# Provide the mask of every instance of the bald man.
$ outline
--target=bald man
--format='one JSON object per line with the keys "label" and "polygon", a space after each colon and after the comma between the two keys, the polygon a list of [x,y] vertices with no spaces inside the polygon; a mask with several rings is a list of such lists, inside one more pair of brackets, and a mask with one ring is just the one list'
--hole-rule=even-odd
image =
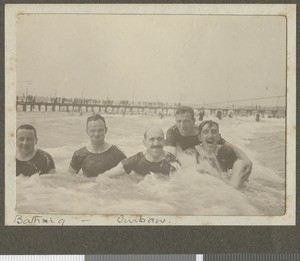
{"label": "bald man", "polygon": [[116,176],[127,173],[128,174],[132,172],[139,175],[144,176],[151,173],[160,174],[167,176],[171,173],[175,172],[181,165],[177,158],[173,155],[163,149],[165,144],[164,134],[161,128],[154,127],[150,127],[144,134],[144,138],[143,143],[146,149],[146,150],[123,160],[114,168],[104,173],[110,176]]}

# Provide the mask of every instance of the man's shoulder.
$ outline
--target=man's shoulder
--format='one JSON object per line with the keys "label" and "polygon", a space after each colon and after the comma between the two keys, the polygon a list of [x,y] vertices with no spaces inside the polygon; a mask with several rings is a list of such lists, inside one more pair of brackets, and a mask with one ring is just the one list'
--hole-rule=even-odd
{"label": "man's shoulder", "polygon": [[51,159],[52,159],[52,156],[47,152],[41,149],[37,149],[37,151],[35,155],[35,157],[47,157]]}
{"label": "man's shoulder", "polygon": [[171,136],[177,136],[179,133],[180,135],[180,133],[176,124],[172,126],[167,130],[166,134],[167,136],[167,138]]}
{"label": "man's shoulder", "polygon": [[139,152],[139,153],[133,155],[129,157],[122,160],[121,162],[123,166],[123,167],[128,174],[137,167],[137,165],[143,164],[143,162],[146,162],[142,160],[143,154],[143,152]]}
{"label": "man's shoulder", "polygon": [[228,155],[232,156],[235,155],[236,157],[236,154],[234,150],[229,146],[225,144],[223,145],[216,145],[218,146],[218,150],[217,154],[219,155],[230,156]]}
{"label": "man's shoulder", "polygon": [[74,152],[74,155],[81,155],[89,153],[89,152],[86,147],[87,146],[84,146],[78,149]]}
{"label": "man's shoulder", "polygon": [[177,132],[178,130],[178,128],[176,124],[174,124],[174,125],[170,127],[167,131],[168,132]]}
{"label": "man's shoulder", "polygon": [[117,145],[113,145],[110,147],[111,151],[122,154],[126,157],[126,154],[124,150],[118,146]]}
{"label": "man's shoulder", "polygon": [[129,157],[124,159],[123,161],[128,161],[126,160],[131,161],[137,161],[143,158],[145,158],[144,153],[141,151],[137,153],[133,155],[132,155]]}
{"label": "man's shoulder", "polygon": [[55,169],[55,164],[53,159],[51,155],[47,152],[43,150],[39,149],[38,149],[33,159],[32,163],[33,163],[38,166],[39,170],[38,170],[40,174],[46,174],[50,172],[51,170]]}

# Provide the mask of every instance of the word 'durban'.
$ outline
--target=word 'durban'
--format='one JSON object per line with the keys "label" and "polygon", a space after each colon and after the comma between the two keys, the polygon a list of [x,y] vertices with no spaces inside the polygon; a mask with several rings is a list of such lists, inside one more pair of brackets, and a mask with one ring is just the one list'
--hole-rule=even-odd
{"label": "word 'durban'", "polygon": [[156,218],[140,216],[136,218],[128,217],[127,217],[123,215],[119,215],[116,221],[119,223],[128,224],[136,224],[140,223],[147,224],[163,224],[167,223],[167,220],[164,218]]}

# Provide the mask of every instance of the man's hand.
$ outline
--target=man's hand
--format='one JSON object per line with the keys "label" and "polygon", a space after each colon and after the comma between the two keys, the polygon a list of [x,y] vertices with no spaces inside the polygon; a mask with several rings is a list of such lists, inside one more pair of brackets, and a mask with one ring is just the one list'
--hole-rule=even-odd
{"label": "man's hand", "polygon": [[243,182],[248,181],[250,175],[252,171],[252,162],[249,160],[245,161],[244,160],[244,164],[242,168],[242,174],[243,172],[242,180]]}
{"label": "man's hand", "polygon": [[241,187],[244,182],[248,181],[250,175],[252,170],[252,162],[249,160],[237,160],[234,164],[233,166],[231,178],[229,182],[229,184],[238,189]]}

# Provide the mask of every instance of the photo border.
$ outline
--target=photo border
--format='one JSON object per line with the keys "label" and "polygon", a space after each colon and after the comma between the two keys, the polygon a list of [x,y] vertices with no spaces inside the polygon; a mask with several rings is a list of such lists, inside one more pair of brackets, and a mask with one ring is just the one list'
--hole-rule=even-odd
{"label": "photo border", "polygon": [[[10,226],[19,225],[48,225],[93,226],[101,225],[106,226],[115,225],[130,226],[134,225],[138,226],[153,225],[163,226],[170,225],[174,226],[209,225],[230,225],[234,226],[243,225],[295,225],[295,206],[296,190],[295,186],[296,170],[295,146],[294,142],[296,135],[296,113],[295,109],[296,99],[296,62],[295,57],[296,45],[294,41],[296,29],[296,9],[295,5],[199,5],[83,5],[50,5],[7,5],[5,9],[5,23],[6,33],[5,44],[6,48],[5,53],[5,92],[6,123],[5,152],[5,176],[6,180],[5,197],[5,224]],[[10,119],[16,119],[16,101],[11,97],[16,97],[16,18],[18,14],[55,14],[57,13],[72,14],[76,13],[109,14],[191,14],[205,15],[209,14],[218,15],[272,15],[287,16],[287,84],[286,151],[286,197],[286,213],[282,216],[179,216],[141,215],[137,216],[131,215],[126,215],[127,219],[135,222],[120,223],[119,215],[74,215],[44,214],[30,215],[17,213],[14,208],[16,200],[16,179],[11,173],[15,168],[15,137],[16,121]]]}
{"label": "photo border", "polygon": [[[255,226],[249,227],[239,226],[233,227],[228,226],[224,227],[199,226],[181,227],[183,226],[171,227],[78,227],[59,228],[55,227],[48,228],[44,227],[25,228],[19,227],[6,227],[2,226],[0,229],[0,253],[86,253],[94,254],[99,253],[213,253],[229,252],[231,253],[254,252],[258,253],[275,252],[292,252],[299,251],[299,225],[283,227],[278,226],[268,227],[259,227]],[[1,37],[1,45],[2,55],[4,58],[4,8],[1,8],[1,27],[0,32],[3,37]],[[2,121],[0,125],[4,134],[4,120],[5,116],[4,95],[4,90],[3,88],[0,97],[2,117]],[[1,68],[0,79],[4,85],[4,60],[0,60]],[[1,200],[2,225],[4,223],[4,196]],[[4,173],[4,152],[2,156],[1,172]],[[4,195],[4,176],[3,174],[0,179]],[[299,200],[297,202],[297,221],[299,221]],[[297,181],[297,197],[299,198],[299,178]],[[266,1],[263,3],[281,3],[280,1]],[[248,1],[248,3],[262,3],[255,1]],[[14,3],[17,1],[4,1],[7,3]],[[206,3],[216,3],[216,1],[206,1]],[[232,3],[241,3],[243,2],[226,1]],[[76,1],[68,1],[67,3],[76,3]],[[95,3],[95,1],[87,1],[87,3]],[[290,128],[296,129],[296,124]],[[1,140],[4,146],[4,136]],[[30,2],[32,1],[22,1],[22,3]],[[289,4],[294,4],[297,2],[293,1]],[[298,168],[297,161],[294,165]],[[300,28],[298,20],[297,22],[298,28]],[[297,40],[297,48],[300,44]],[[38,1],[44,3],[47,1]],[[4,7],[3,3],[0,7]]]}

